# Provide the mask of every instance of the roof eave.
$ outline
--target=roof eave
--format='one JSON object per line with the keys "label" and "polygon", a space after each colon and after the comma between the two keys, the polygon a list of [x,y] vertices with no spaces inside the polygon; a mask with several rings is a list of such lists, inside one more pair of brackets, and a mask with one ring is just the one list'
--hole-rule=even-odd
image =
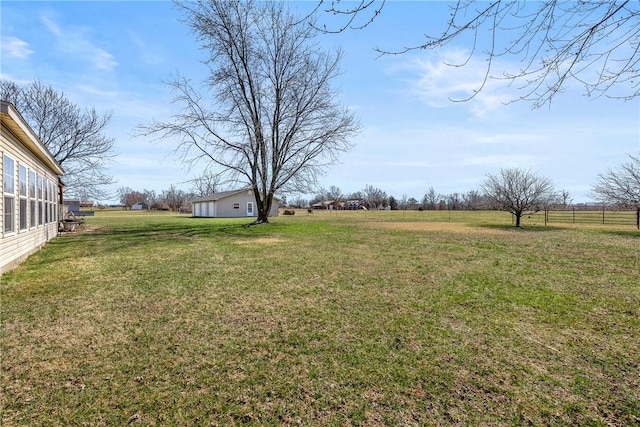
{"label": "roof eave", "polygon": [[0,101],[0,116],[2,125],[11,133],[40,160],[44,163],[55,173],[60,176],[64,175],[64,171],[59,164],[33,131],[22,116],[12,104],[5,101]]}

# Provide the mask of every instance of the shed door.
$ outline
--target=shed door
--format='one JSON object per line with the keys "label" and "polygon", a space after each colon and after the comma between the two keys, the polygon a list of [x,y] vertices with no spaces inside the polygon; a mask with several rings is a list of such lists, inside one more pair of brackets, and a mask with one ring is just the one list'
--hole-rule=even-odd
{"label": "shed door", "polygon": [[247,202],[247,216],[249,217],[254,216],[254,203],[252,202]]}

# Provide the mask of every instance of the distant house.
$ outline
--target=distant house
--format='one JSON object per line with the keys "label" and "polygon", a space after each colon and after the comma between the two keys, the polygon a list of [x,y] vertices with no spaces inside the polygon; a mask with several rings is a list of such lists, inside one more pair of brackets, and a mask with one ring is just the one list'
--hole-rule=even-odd
{"label": "distant house", "polygon": [[[228,218],[251,217],[257,217],[258,214],[254,194],[252,190],[248,189],[237,190],[214,193],[208,196],[192,200],[191,202],[193,207],[192,212],[192,217],[211,217]],[[274,197],[273,203],[269,215],[273,217],[277,216],[280,199]]]}
{"label": "distant house", "polygon": [[317,210],[324,209],[329,209],[333,210],[334,208],[334,202],[335,201],[332,200],[328,201],[322,201],[311,205],[312,208]]}
{"label": "distant house", "polygon": [[0,273],[7,271],[22,262],[26,257],[40,248],[48,241],[57,235],[60,205],[62,207],[62,183],[60,179],[64,173],[61,167],[13,105],[5,101],[0,101],[0,187],[3,193],[0,202]]}
{"label": "distant house", "polygon": [[138,202],[131,206],[131,209],[134,210],[147,210],[149,209],[149,205],[146,203],[142,202]]}
{"label": "distant house", "polygon": [[350,210],[359,210],[364,208],[365,202],[361,200],[357,199],[352,199],[354,200],[347,200],[346,202],[345,209]]}

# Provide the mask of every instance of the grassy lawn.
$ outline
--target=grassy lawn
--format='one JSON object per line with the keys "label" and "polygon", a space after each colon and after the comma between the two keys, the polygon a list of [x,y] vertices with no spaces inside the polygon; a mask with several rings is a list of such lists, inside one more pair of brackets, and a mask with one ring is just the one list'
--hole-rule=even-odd
{"label": "grassy lawn", "polygon": [[509,214],[488,212],[339,212],[274,218],[271,225],[246,228],[247,220],[194,219],[181,215],[99,211],[84,232],[60,236],[1,280],[1,395],[2,425],[370,425],[640,425],[640,233],[633,228],[545,226],[525,217],[523,230],[512,229]]}

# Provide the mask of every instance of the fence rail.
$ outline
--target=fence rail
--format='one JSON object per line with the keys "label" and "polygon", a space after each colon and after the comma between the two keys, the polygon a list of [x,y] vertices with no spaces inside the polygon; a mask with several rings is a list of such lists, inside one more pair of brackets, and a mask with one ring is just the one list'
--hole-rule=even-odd
{"label": "fence rail", "polygon": [[640,230],[640,208],[633,210],[608,210],[604,208],[600,210],[582,210],[578,209],[556,210],[548,210],[544,211],[545,224],[550,223],[568,223],[601,224],[624,225],[636,226]]}

